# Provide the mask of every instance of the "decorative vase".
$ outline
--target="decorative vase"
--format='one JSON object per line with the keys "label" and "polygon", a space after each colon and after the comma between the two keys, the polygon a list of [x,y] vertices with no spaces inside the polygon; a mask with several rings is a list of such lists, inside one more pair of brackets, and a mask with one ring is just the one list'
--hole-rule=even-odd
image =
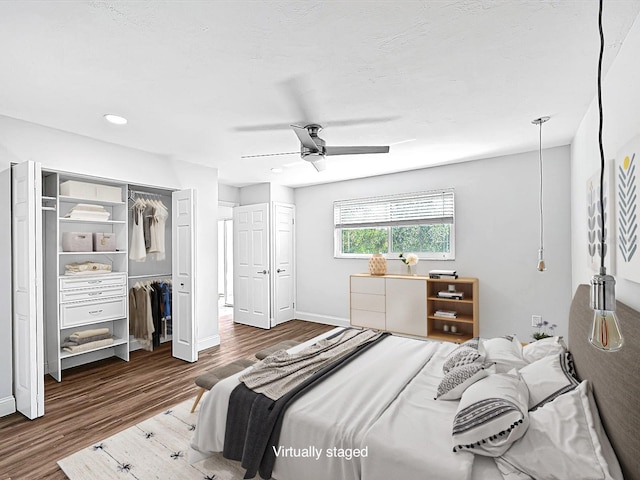
{"label": "decorative vase", "polygon": [[407,264],[408,271],[408,275],[411,276],[416,275],[413,273],[412,266]]}
{"label": "decorative vase", "polygon": [[369,260],[369,270],[372,275],[384,275],[386,272],[386,258],[381,255],[383,254],[374,254]]}

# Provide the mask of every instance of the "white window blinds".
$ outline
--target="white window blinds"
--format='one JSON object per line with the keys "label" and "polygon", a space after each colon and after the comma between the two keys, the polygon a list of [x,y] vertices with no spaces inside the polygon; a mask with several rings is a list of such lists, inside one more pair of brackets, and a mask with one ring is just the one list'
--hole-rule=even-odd
{"label": "white window blinds", "polygon": [[423,224],[454,224],[454,193],[453,189],[359,199],[339,201],[334,202],[334,222],[336,228],[359,228]]}

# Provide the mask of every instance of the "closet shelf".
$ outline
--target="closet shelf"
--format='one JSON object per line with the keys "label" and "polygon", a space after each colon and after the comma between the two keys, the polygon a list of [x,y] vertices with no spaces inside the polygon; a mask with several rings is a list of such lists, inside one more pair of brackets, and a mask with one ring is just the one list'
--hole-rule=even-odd
{"label": "closet shelf", "polygon": [[59,220],[62,223],[71,223],[94,224],[121,224],[123,225],[127,223],[126,221],[118,220],[88,220],[74,219],[61,217]]}
{"label": "closet shelf", "polygon": [[62,360],[66,358],[82,355],[93,352],[126,344],[128,343],[126,339],[114,338],[114,342],[111,344],[84,351],[72,353],[61,349],[60,358]]}
{"label": "closet shelf", "polygon": [[108,255],[121,254],[125,254],[128,252],[126,251],[99,251],[67,252],[61,252],[60,250],[59,255],[85,255],[83,256],[90,255]]}
{"label": "closet shelf", "polygon": [[104,205],[124,205],[126,202],[119,202],[107,201],[92,199],[87,199],[65,196],[61,195],[58,197],[60,202],[83,203],[95,204]]}

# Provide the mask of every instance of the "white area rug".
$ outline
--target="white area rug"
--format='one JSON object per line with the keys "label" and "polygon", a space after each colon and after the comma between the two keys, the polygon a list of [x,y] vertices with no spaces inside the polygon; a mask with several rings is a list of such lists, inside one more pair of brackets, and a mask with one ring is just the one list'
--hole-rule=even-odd
{"label": "white area rug", "polygon": [[189,400],[153,417],[63,459],[57,462],[67,476],[72,480],[133,479],[144,480],[148,479],[177,480],[242,480],[244,473],[238,462],[234,462],[217,455],[191,465],[188,461],[188,450],[199,412],[189,413],[194,400]]}

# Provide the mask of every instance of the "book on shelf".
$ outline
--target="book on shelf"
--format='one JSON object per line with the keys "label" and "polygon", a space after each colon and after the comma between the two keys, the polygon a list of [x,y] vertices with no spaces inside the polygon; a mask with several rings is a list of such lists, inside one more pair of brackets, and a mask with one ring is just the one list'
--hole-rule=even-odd
{"label": "book on shelf", "polygon": [[428,272],[429,278],[435,279],[444,278],[448,278],[457,279],[458,277],[457,272],[454,270],[432,270]]}
{"label": "book on shelf", "polygon": [[434,316],[436,316],[448,318],[457,318],[458,315],[456,311],[448,310],[439,310],[435,311]]}
{"label": "book on shelf", "polygon": [[456,299],[460,300],[464,298],[464,293],[455,291],[454,292],[448,291],[441,291],[437,293],[437,297],[441,298]]}

